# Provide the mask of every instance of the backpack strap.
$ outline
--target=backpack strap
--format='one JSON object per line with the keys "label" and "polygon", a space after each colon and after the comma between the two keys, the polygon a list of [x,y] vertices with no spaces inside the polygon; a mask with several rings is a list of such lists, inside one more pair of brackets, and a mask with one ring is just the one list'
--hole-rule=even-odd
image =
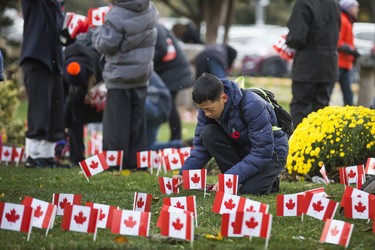
{"label": "backpack strap", "polygon": [[[243,107],[244,103],[243,102],[245,95],[248,91],[245,90],[241,88],[242,97],[241,98],[239,105],[240,114],[240,118],[243,124],[245,125],[247,124],[245,119],[244,116]],[[267,95],[264,91],[263,89],[254,87],[253,88],[249,88],[250,92],[252,90],[250,89],[259,90],[264,96],[263,100],[264,99],[274,108],[273,104],[272,103]],[[272,131],[276,131],[281,130],[281,128],[277,126],[272,125]]]}

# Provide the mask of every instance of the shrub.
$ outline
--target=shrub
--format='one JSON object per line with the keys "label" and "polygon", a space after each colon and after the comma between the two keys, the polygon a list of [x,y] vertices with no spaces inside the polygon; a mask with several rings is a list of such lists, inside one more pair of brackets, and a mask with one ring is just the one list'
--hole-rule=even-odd
{"label": "shrub", "polygon": [[299,124],[295,130],[289,141],[289,154],[287,160],[287,165],[288,173],[294,176],[299,175],[319,175],[319,168],[324,165],[329,177],[337,180],[337,167],[351,166],[365,163],[368,157],[374,157],[375,149],[375,111],[367,108],[347,106],[343,107],[334,106],[330,106],[312,113]]}

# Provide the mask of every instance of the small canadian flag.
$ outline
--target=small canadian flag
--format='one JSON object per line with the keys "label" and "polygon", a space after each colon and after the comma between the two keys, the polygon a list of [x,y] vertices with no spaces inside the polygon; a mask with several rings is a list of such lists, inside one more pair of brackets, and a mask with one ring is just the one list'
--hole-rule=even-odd
{"label": "small canadian flag", "polygon": [[150,165],[149,159],[150,157],[150,151],[140,151],[138,152],[137,153],[137,167],[140,168],[148,168]]}
{"label": "small canadian flag", "polygon": [[151,212],[144,212],[128,210],[115,210],[114,212],[111,232],[114,233],[124,235],[145,236],[146,238],[149,234],[150,223],[151,217]]}
{"label": "small canadian flag", "polygon": [[10,146],[2,146],[1,148],[0,146],[1,152],[1,161],[7,163],[11,162],[12,160],[12,156],[13,148]]}
{"label": "small canadian flag", "polygon": [[179,150],[175,148],[163,148],[165,149],[161,149],[160,152],[162,156],[166,156],[172,154],[179,153]]}
{"label": "small canadian flag", "polygon": [[93,208],[88,206],[74,205],[66,205],[64,210],[65,210],[62,220],[62,228],[63,230],[79,232],[88,233],[94,233],[94,242],[96,238],[97,229],[97,225],[99,214],[98,209]]}
{"label": "small canadian flag", "polygon": [[344,214],[346,218],[361,219],[370,219],[374,218],[375,214],[375,195],[371,194],[369,194],[365,196],[358,195],[360,196],[356,196],[344,197]]}
{"label": "small canadian flag", "polygon": [[86,21],[86,16],[85,16],[78,14],[74,13],[67,18],[69,18],[67,22],[67,26],[68,30],[69,33],[72,38],[75,38],[77,34],[77,30],[80,24]]}
{"label": "small canadian flag", "polygon": [[238,175],[230,174],[219,174],[218,177],[218,191],[235,195],[237,195],[238,183]]}
{"label": "small canadian flag", "polygon": [[152,195],[153,194],[135,192],[134,196],[133,209],[135,211],[146,212],[150,212],[151,209]]}
{"label": "small canadian flag", "polygon": [[106,161],[105,157],[103,153],[101,153],[96,155],[95,155],[86,159],[83,161],[79,162],[79,164],[82,170],[85,175],[87,180],[89,181],[88,177],[90,177],[99,173],[100,173],[109,168],[109,167]]}
{"label": "small canadian flag", "polygon": [[300,194],[280,194],[276,196],[277,202],[277,206],[276,215],[279,216],[298,216],[302,215],[301,206],[302,208],[303,200],[304,196]]}
{"label": "small canadian flag", "polygon": [[116,209],[118,209],[118,207],[104,204],[100,204],[91,202],[86,202],[86,206],[88,206],[97,209],[99,214],[98,218],[97,227],[100,228],[111,228],[111,226],[113,215],[113,211]]}
{"label": "small canadian flag", "polygon": [[303,200],[302,209],[302,213],[308,215],[317,219],[325,221],[327,219],[333,218],[334,215],[338,206],[338,203],[327,198],[317,195],[310,193],[306,193]]}
{"label": "small canadian flag", "polygon": [[338,220],[331,219],[327,219],[324,226],[322,234],[320,240],[321,243],[330,243],[347,247],[349,243],[353,229],[354,225],[350,223]]}
{"label": "small canadian flag", "polygon": [[328,197],[327,193],[325,191],[324,187],[318,187],[320,188],[311,189],[297,194],[302,194],[304,195],[308,193],[309,193],[323,197]]}
{"label": "small canadian flag", "polygon": [[326,172],[325,166],[323,165],[320,170],[319,170],[326,184],[329,184],[329,179]]}
{"label": "small canadian flag", "polygon": [[151,170],[151,174],[153,170],[154,169],[160,169],[162,164],[162,162],[161,153],[157,151],[152,150],[151,152],[150,150],[150,165],[149,163]]}
{"label": "small canadian flag", "polygon": [[178,184],[178,179],[171,178],[167,177],[158,177],[159,184],[160,190],[162,194],[166,194],[168,195],[174,193],[179,193],[179,188],[174,187]]}
{"label": "small canadian flag", "polygon": [[57,210],[57,206],[47,202],[31,197],[27,196],[23,199],[22,204],[26,206],[30,206],[34,209],[33,218],[32,224],[34,227],[47,229],[46,235],[48,234],[48,230],[53,228],[54,223]]}
{"label": "small canadian flag", "polygon": [[123,158],[124,151],[122,150],[115,151],[113,150],[106,150],[108,151],[103,151],[103,153],[105,157],[107,163],[109,167],[113,167],[117,166],[120,167],[120,171],[122,170],[122,166]]}
{"label": "small canadian flag", "polygon": [[168,171],[173,170],[180,169],[184,163],[184,156],[179,153],[172,153],[174,154],[169,154],[165,156],[164,157],[165,165],[165,169]]}
{"label": "small canadian flag", "polygon": [[19,204],[9,203],[0,202],[0,229],[16,231],[28,233],[27,241],[29,240],[32,228],[33,209],[31,206],[27,206]]}
{"label": "small canadian flag", "polygon": [[364,198],[369,199],[369,193],[355,188],[353,188],[349,186],[345,186],[345,188],[340,204],[340,206],[345,207],[345,198],[348,197],[353,197]]}
{"label": "small canadian flag", "polygon": [[67,204],[70,205],[80,205],[81,203],[82,195],[80,194],[67,194],[61,193],[63,194],[53,194],[53,199],[52,203],[55,205],[57,205],[57,211],[56,215],[63,215],[64,213],[64,209]]}
{"label": "small canadian flag", "polygon": [[364,167],[364,165],[358,165],[356,166],[352,166],[340,168],[339,169],[340,183],[345,185],[356,184],[356,186],[359,190],[361,188],[365,180]]}
{"label": "small canadian flag", "polygon": [[[161,210],[161,211],[177,213],[187,213],[192,215],[193,217],[194,215],[193,213],[183,209],[167,205],[163,204]],[[156,225],[156,226],[160,228],[161,228],[162,224],[161,223],[161,219],[160,214]]]}
{"label": "small canadian flag", "polygon": [[223,214],[226,213],[233,213],[237,211],[237,210],[241,210],[243,211],[245,204],[246,198],[241,197],[239,196],[217,191],[215,196],[214,203],[212,208],[212,212]]}
{"label": "small canadian flag", "polygon": [[171,206],[177,208],[182,209],[187,211],[192,212],[195,217],[196,224],[197,226],[197,215],[196,204],[196,200],[195,196],[185,196],[181,197],[168,197],[163,199],[163,205]]}
{"label": "small canadian flag", "polygon": [[194,241],[194,216],[190,213],[169,212],[165,211],[160,211],[161,231],[161,235],[180,239],[184,239],[190,241]]}
{"label": "small canadian flag", "polygon": [[183,177],[183,186],[185,190],[196,189],[206,189],[206,183],[207,169],[199,169],[195,170],[184,170],[182,171]]}
{"label": "small canadian flag", "polygon": [[369,175],[375,175],[375,158],[368,158],[366,164],[366,168],[365,173]]}
{"label": "small canadian flag", "polygon": [[96,8],[92,8],[88,10],[88,16],[89,24],[92,26],[102,26],[104,23],[105,16],[110,9],[110,7],[108,6],[104,6],[102,7]]}
{"label": "small canadian flag", "polygon": [[183,157],[185,161],[190,155],[190,154],[192,147],[181,147],[183,148],[178,148],[178,153],[180,153]]}
{"label": "small canadian flag", "polygon": [[18,165],[21,161],[21,160],[23,153],[24,150],[23,147],[13,147],[12,158],[12,162],[14,162]]}
{"label": "small canadian flag", "polygon": [[[268,213],[269,207],[269,205],[267,204],[252,200],[247,198],[242,197],[241,196],[240,205],[237,210],[237,212],[253,212]],[[241,200],[245,200],[243,203]],[[244,204],[243,206],[242,208],[242,204]]]}

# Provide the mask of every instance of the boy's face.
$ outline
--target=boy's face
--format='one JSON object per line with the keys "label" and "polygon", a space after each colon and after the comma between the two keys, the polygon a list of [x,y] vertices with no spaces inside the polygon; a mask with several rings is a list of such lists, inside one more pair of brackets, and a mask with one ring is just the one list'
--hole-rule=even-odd
{"label": "boy's face", "polygon": [[222,113],[224,109],[226,103],[228,99],[227,95],[223,93],[218,101],[210,101],[208,100],[200,104],[197,104],[197,107],[202,110],[204,111],[206,117],[213,119],[220,119]]}

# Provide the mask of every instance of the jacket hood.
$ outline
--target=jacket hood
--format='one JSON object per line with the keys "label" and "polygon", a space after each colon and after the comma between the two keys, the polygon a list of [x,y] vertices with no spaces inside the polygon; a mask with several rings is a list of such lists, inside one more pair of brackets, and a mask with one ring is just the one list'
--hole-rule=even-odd
{"label": "jacket hood", "polygon": [[223,119],[227,119],[229,112],[234,108],[238,106],[242,97],[242,94],[240,89],[237,83],[236,82],[225,79],[221,79],[224,85],[224,91],[227,96],[228,96],[228,100],[224,108],[221,118]]}
{"label": "jacket hood", "polygon": [[150,0],[114,0],[113,3],[113,5],[121,7],[132,11],[139,12],[143,11],[147,9],[150,3]]}

